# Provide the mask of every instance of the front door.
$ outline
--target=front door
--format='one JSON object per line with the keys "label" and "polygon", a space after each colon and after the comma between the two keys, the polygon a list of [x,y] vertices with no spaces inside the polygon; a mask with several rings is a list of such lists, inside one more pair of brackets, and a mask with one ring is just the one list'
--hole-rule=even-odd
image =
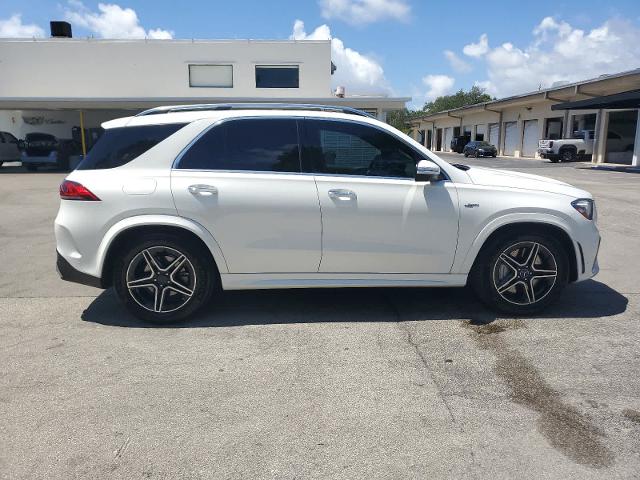
{"label": "front door", "polygon": [[199,223],[209,230],[219,244],[231,273],[272,273],[317,272],[321,253],[321,222],[316,185],[312,174],[301,174],[297,119],[260,117],[228,120],[207,130],[183,155],[172,172],[171,185],[178,213]]}
{"label": "front door", "polygon": [[415,180],[416,162],[424,157],[396,137],[378,127],[354,121],[305,119],[303,159],[304,168],[315,172],[320,200],[323,227],[321,272],[350,273],[449,273],[453,262],[458,236],[458,216],[457,193],[454,185],[448,181],[423,182]]}

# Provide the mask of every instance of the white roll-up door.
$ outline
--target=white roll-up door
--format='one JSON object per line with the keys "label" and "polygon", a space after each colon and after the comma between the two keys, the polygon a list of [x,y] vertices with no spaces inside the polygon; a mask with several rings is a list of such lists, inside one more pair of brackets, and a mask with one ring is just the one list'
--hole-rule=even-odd
{"label": "white roll-up door", "polygon": [[499,148],[498,142],[499,132],[499,124],[495,123],[497,124],[491,124],[489,128],[489,140],[488,138],[489,143],[493,144],[496,148]]}
{"label": "white roll-up door", "polygon": [[505,122],[505,131],[504,154],[512,157],[515,153],[515,151],[518,147],[518,139],[517,122]]}
{"label": "white roll-up door", "polygon": [[445,128],[444,140],[443,151],[447,151],[447,152],[451,150],[450,146],[452,138],[452,131],[453,131],[452,127],[449,127]]}
{"label": "white roll-up door", "polygon": [[486,125],[485,124],[481,124],[476,126],[476,136],[475,140],[482,140],[487,141],[486,129]]}
{"label": "white roll-up door", "polygon": [[536,153],[538,145],[538,120],[528,120],[524,121],[523,146],[522,156],[529,157],[534,157]]}

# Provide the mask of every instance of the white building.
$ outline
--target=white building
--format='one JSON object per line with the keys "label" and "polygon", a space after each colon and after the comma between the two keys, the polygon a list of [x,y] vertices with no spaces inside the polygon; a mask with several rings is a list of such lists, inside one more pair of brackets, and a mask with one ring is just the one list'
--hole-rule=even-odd
{"label": "white building", "polygon": [[595,134],[593,162],[640,165],[640,94],[640,69],[628,71],[514,96],[423,116],[411,122],[414,129],[415,138],[419,139],[429,148],[435,151],[449,151],[452,138],[459,135],[467,135],[473,140],[485,140],[497,146],[500,155],[537,158],[538,141],[544,139],[569,138],[575,130],[593,130]]}
{"label": "white building", "polygon": [[132,114],[155,106],[193,103],[280,102],[325,104],[354,107],[367,111],[384,120],[388,111],[404,108],[409,98],[393,98],[378,96],[349,96],[349,85],[344,85],[347,95],[341,99],[332,92],[331,81],[332,69],[330,41],[182,40],[106,40],[63,38],[44,39],[0,39],[0,131],[7,131],[19,138],[30,132],[50,133],[60,138],[77,138],[83,130],[90,146],[91,136],[103,121]]}

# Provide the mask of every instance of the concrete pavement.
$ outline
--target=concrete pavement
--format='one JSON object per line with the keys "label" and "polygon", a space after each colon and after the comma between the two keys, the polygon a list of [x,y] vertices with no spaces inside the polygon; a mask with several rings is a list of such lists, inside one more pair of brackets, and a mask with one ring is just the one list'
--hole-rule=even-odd
{"label": "concrete pavement", "polygon": [[65,175],[51,172],[27,174],[15,167],[0,168],[0,230],[3,241],[0,262],[0,478],[505,478],[635,478],[640,468],[640,380],[638,260],[640,175],[593,171],[586,164],[552,165],[538,160],[468,159],[452,155],[459,162],[512,168],[568,181],[593,192],[597,198],[603,242],[600,258],[601,274],[594,280],[570,286],[558,303],[536,319],[499,318],[479,305],[467,290],[400,289],[228,292],[207,312],[179,328],[148,327],[132,318],[119,306],[112,293],[66,283],[57,279],[52,223],[57,207],[57,185]]}

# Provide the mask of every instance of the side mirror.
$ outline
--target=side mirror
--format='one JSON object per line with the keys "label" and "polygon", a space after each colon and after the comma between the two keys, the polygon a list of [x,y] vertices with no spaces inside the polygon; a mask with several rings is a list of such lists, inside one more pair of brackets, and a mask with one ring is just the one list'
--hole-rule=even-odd
{"label": "side mirror", "polygon": [[441,172],[440,167],[432,161],[428,160],[420,160],[417,164],[415,180],[418,181],[430,181],[440,176]]}

